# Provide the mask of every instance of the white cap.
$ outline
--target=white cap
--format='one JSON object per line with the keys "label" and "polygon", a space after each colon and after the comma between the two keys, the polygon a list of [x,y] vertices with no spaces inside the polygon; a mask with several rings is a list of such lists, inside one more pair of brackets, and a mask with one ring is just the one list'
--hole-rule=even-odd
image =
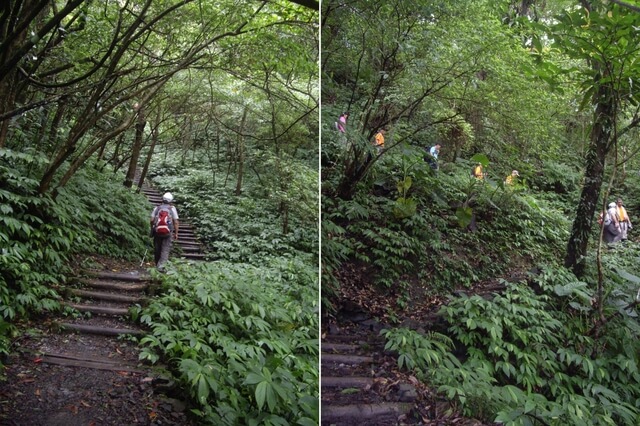
{"label": "white cap", "polygon": [[615,202],[611,202],[608,206],[610,208],[616,207],[616,203]]}
{"label": "white cap", "polygon": [[173,200],[173,195],[170,193],[168,192],[164,194],[162,198],[164,202],[171,203]]}

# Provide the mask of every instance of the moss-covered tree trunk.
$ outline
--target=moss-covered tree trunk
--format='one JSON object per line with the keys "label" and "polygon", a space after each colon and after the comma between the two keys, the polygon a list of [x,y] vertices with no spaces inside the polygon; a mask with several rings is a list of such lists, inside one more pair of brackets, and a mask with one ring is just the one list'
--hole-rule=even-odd
{"label": "moss-covered tree trunk", "polygon": [[613,89],[608,85],[601,85],[595,94],[593,100],[595,107],[593,125],[590,135],[590,142],[586,157],[585,173],[583,186],[567,248],[565,260],[565,266],[571,269],[578,277],[583,274],[585,266],[584,257],[587,253],[588,244],[594,217],[597,206],[604,175],[606,156],[611,146],[610,141],[615,120],[615,98]]}

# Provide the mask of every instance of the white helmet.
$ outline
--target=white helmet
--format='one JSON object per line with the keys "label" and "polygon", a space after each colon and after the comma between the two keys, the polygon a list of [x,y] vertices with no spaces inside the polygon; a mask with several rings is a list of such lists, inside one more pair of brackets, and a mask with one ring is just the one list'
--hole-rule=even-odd
{"label": "white helmet", "polygon": [[164,194],[162,198],[164,202],[169,203],[171,203],[173,200],[173,195],[170,193],[168,192]]}

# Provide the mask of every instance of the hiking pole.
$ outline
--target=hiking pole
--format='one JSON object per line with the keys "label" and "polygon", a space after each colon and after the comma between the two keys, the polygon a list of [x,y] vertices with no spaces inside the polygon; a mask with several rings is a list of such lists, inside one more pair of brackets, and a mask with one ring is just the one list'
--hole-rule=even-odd
{"label": "hiking pole", "polygon": [[141,261],[140,267],[142,267],[144,263],[145,258],[148,251],[148,248],[146,248]]}

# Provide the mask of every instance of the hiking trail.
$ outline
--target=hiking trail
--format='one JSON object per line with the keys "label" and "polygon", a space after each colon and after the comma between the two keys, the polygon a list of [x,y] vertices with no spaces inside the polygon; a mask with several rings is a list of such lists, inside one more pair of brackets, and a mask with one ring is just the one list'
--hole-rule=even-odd
{"label": "hiking trail", "polygon": [[[153,266],[153,252],[151,248],[141,262],[124,262],[106,258],[93,257],[95,266],[90,269],[77,268],[65,284],[56,289],[63,299],[61,303],[76,310],[77,314],[65,317],[63,312],[33,319],[30,323],[17,325],[23,334],[13,341],[10,355],[4,360],[6,381],[0,382],[0,424],[17,426],[134,425],[190,425],[194,424],[187,416],[188,408],[175,384],[158,365],[150,366],[138,361],[139,348],[134,337],[144,336],[145,331],[130,318],[129,309],[136,305],[144,305],[157,287],[146,270]],[[180,257],[194,261],[203,260],[208,257],[198,240],[188,219],[181,216],[178,241],[174,242],[170,258]],[[149,211],[161,201],[161,193],[148,186],[143,186],[142,191],[150,202]]]}

